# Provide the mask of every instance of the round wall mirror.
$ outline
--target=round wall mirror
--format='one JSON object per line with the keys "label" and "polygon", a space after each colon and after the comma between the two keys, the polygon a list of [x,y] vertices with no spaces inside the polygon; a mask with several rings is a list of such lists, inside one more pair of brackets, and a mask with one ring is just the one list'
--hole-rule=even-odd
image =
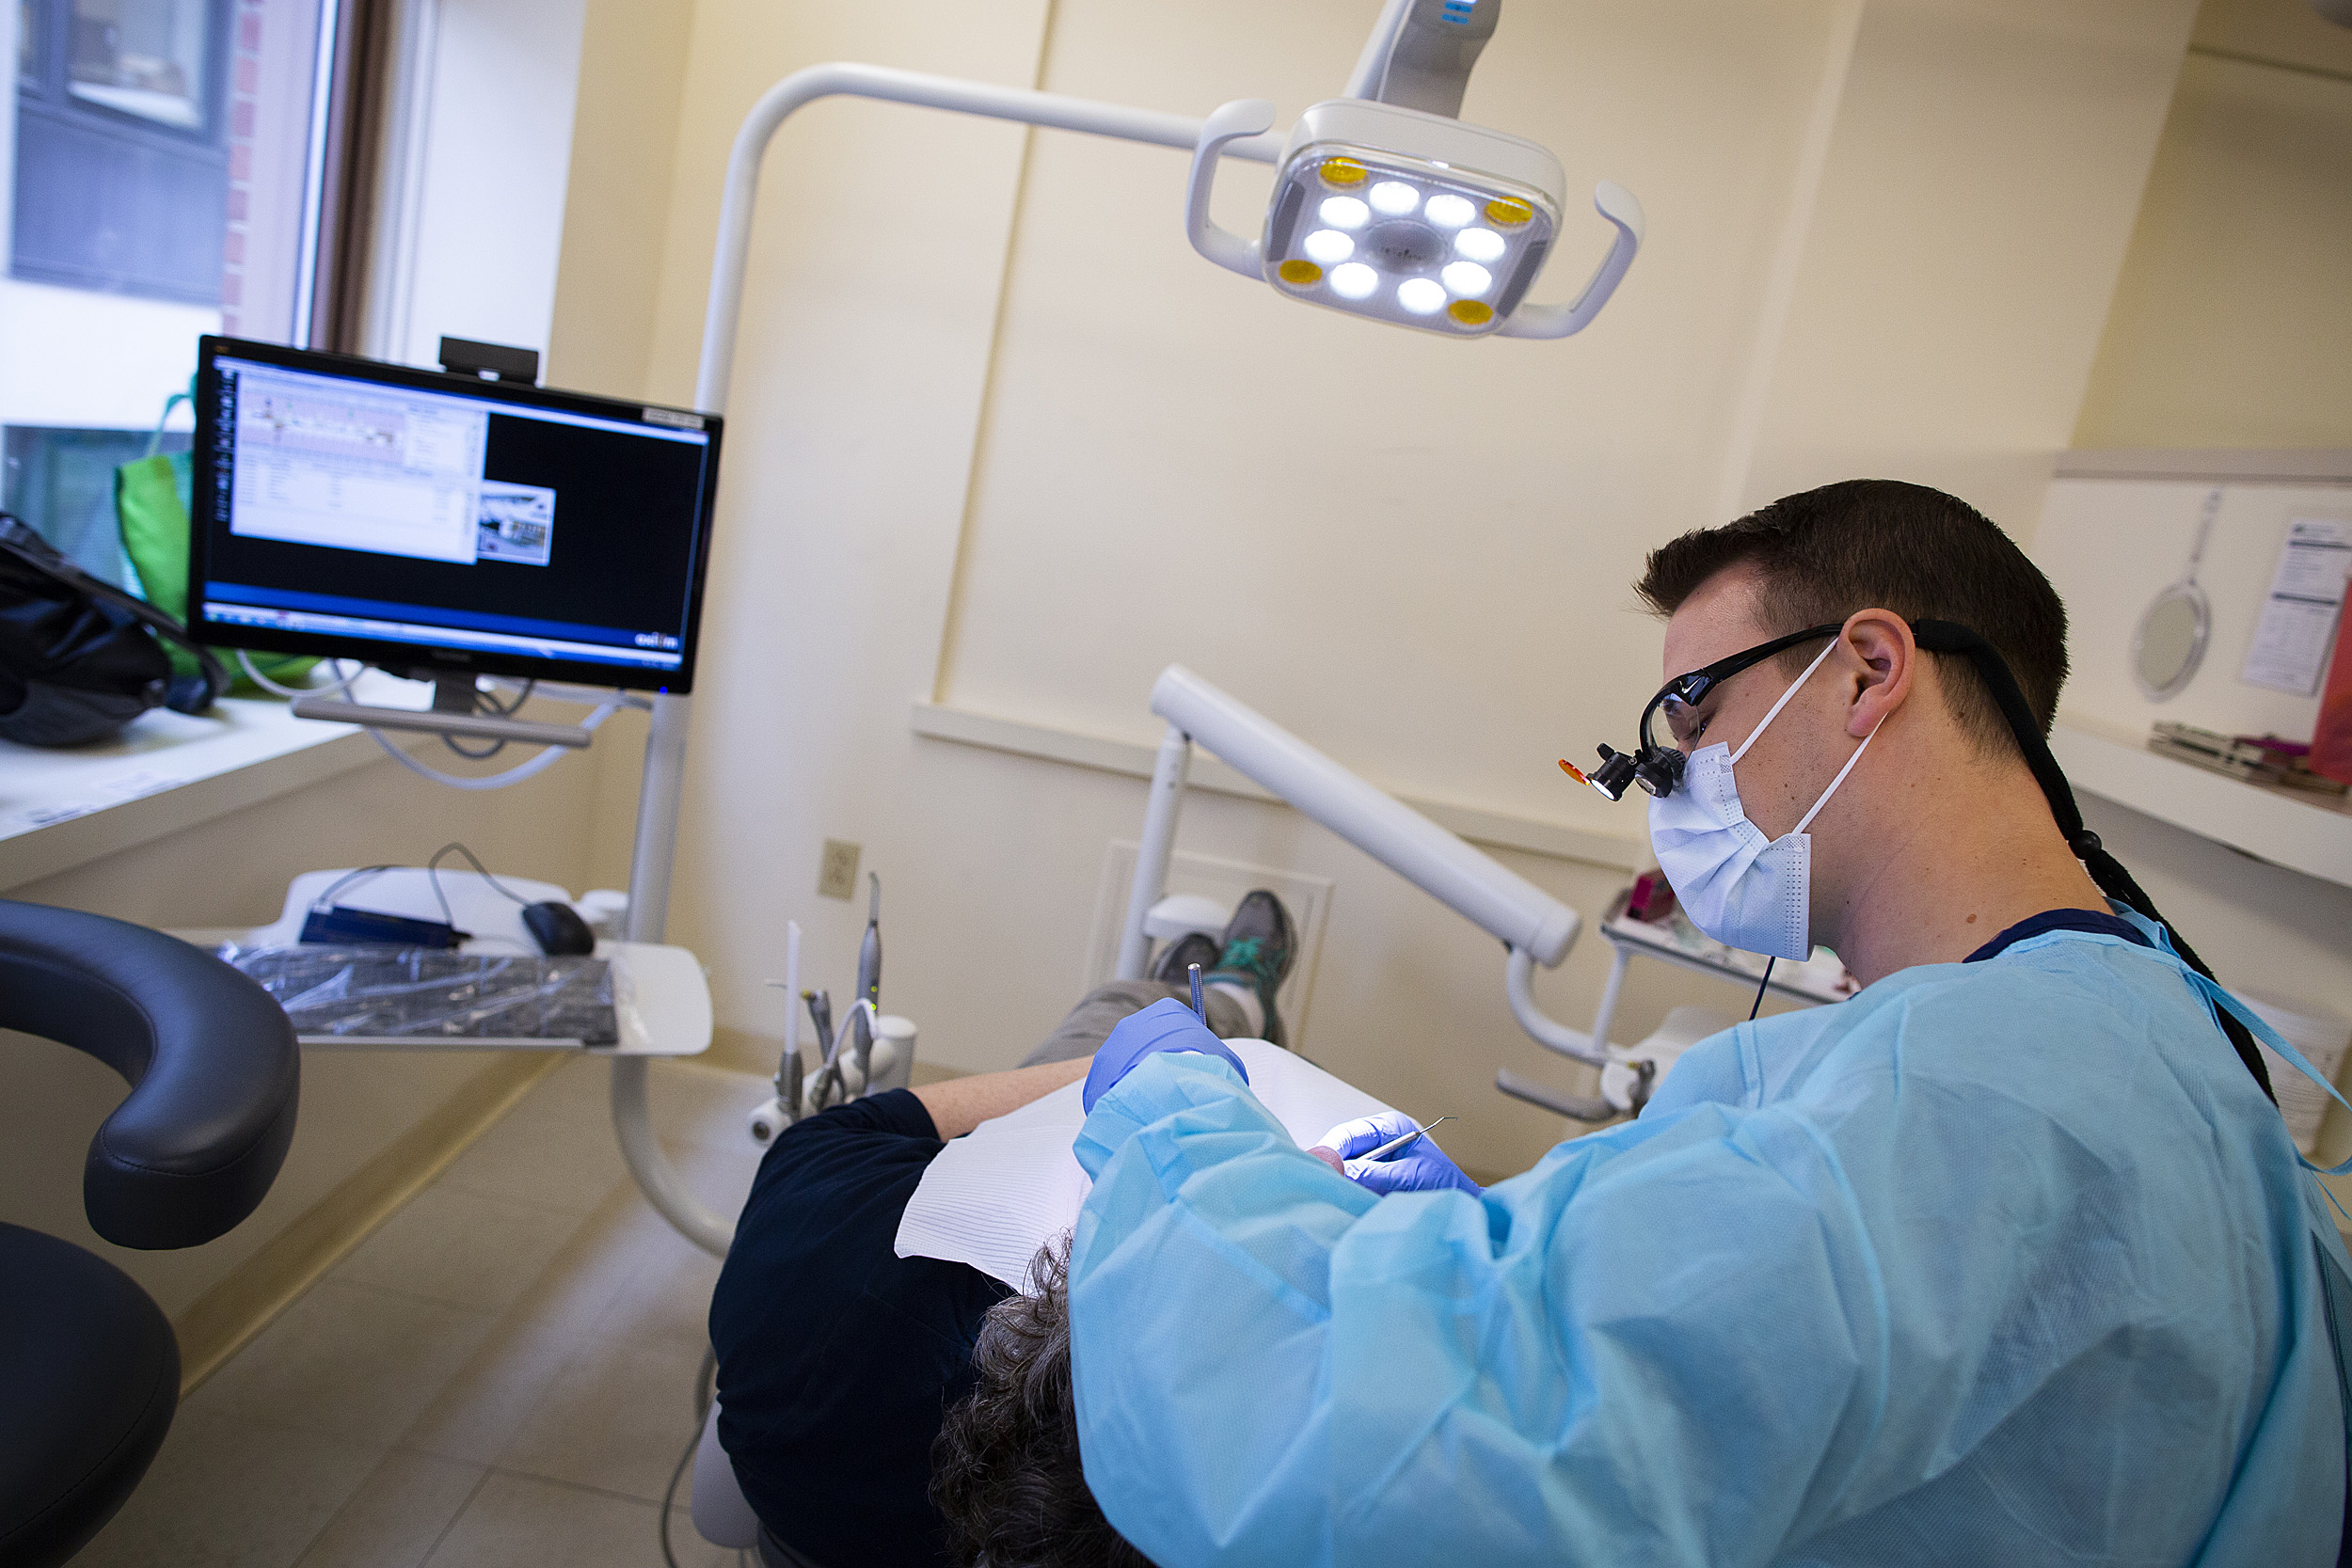
{"label": "round wall mirror", "polygon": [[2209,604],[2201,589],[2192,581],[2180,581],[2161,591],[2139,620],[2131,657],[2137,684],[2151,701],[2161,702],[2173,697],[2188,685],[2201,664],[2210,630]]}

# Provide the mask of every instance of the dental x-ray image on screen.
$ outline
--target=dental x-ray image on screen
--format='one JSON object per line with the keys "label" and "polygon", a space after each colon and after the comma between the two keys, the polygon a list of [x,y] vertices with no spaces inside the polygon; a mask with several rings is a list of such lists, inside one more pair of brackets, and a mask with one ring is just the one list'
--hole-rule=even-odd
{"label": "dental x-ray image on screen", "polygon": [[205,641],[226,645],[354,657],[405,672],[507,673],[681,692],[690,689],[715,483],[720,420],[701,414],[228,339],[204,338],[199,372],[190,618]]}

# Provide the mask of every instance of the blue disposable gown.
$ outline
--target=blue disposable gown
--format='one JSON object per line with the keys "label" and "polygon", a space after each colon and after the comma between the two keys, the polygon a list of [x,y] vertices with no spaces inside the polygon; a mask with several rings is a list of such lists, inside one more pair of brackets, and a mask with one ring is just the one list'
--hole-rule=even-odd
{"label": "blue disposable gown", "polygon": [[2105,935],[2053,931],[1975,964],[1919,966],[1883,979],[1845,1004],[1744,1023],[1691,1050],[1638,1120],[1558,1146],[1529,1172],[1486,1190],[1373,1196],[1299,1151],[1225,1065],[1197,1054],[1150,1057],[1096,1105],[1076,1146],[1096,1183],[1078,1222],[1071,1278],[1075,1392],[1086,1476],[1111,1524],[1159,1565],[1817,1564],[2332,1564],[2345,1507],[2345,1429],[2324,1279],[2345,1253],[2289,1137],[2176,958]]}

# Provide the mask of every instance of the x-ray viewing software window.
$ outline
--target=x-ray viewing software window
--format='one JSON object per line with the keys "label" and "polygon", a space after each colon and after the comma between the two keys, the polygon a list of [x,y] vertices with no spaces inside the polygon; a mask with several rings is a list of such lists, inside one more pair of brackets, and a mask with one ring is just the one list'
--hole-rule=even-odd
{"label": "x-ray viewing software window", "polygon": [[[482,403],[252,366],[239,371],[231,532],[241,536],[469,563],[484,557],[545,564],[549,561],[555,493],[551,488],[485,483],[484,471],[490,411]],[[526,546],[507,548],[509,533]]]}
{"label": "x-ray viewing software window", "polygon": [[532,404],[494,394],[405,386],[387,377],[323,373],[221,355],[212,439],[212,493],[200,499],[209,543],[202,620],[326,635],[667,669],[680,666],[712,456],[701,420],[649,412],[642,422]]}

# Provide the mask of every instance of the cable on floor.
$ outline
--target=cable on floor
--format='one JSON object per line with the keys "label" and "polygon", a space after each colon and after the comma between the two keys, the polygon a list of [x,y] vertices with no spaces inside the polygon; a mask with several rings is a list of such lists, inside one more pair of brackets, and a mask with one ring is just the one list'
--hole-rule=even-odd
{"label": "cable on floor", "polygon": [[666,1568],[680,1568],[671,1542],[671,1517],[675,1497],[686,1472],[695,1456],[712,1399],[716,1367],[716,1354],[714,1347],[707,1349],[693,1385],[694,1423],[692,1432],[665,1488],[658,1522],[659,1544]]}

